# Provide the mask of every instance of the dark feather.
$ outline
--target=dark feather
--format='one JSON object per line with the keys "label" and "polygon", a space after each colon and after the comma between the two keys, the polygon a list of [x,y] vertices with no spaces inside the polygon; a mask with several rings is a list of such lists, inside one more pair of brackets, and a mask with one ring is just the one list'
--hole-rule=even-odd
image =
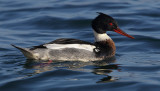
{"label": "dark feather", "polygon": [[66,38],[60,38],[62,39],[58,39],[48,43],[46,44],[88,44],[92,45],[94,44],[86,41],[76,39]]}
{"label": "dark feather", "polygon": [[[63,38],[59,39],[52,41],[48,43],[45,43],[48,44],[86,44],[93,45],[95,44],[85,41],[76,39],[66,38]],[[45,44],[42,44],[38,46],[32,46],[34,47],[30,49],[33,50],[39,48],[47,48],[44,46]]]}

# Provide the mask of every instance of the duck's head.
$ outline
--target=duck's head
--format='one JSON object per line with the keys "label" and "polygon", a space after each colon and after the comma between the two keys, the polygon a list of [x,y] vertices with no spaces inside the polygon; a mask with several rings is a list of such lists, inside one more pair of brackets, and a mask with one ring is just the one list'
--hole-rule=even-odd
{"label": "duck's head", "polygon": [[92,27],[96,33],[101,34],[103,34],[107,32],[108,31],[113,31],[120,34],[128,37],[134,39],[134,37],[133,37],[128,34],[124,32],[119,28],[117,23],[112,17],[107,15],[103,13],[98,12],[99,14],[92,22]]}

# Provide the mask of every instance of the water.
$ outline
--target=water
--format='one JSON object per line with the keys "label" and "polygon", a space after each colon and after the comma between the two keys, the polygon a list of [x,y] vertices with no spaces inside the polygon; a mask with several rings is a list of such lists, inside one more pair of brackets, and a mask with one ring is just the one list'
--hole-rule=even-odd
{"label": "water", "polygon": [[[82,1],[74,0],[24,0],[0,0],[0,91],[54,91],[101,91],[113,91],[117,90],[128,91],[128,90],[133,91],[159,91],[160,87],[160,40],[160,33],[159,29],[160,13],[159,11],[160,7],[160,0],[100,0],[96,1],[92,0],[80,0]],[[111,59],[109,63],[107,62],[85,62],[54,62],[51,64],[43,63],[28,63],[24,56],[16,49],[9,45],[11,44],[15,44],[22,47],[27,47],[37,45],[44,43],[49,42],[58,38],[73,38],[85,40],[90,42],[94,41],[91,26],[90,24],[91,20],[97,16],[96,12],[102,12],[110,15],[115,18],[118,22],[121,29],[135,37],[135,39],[131,39],[112,32],[107,32],[112,38],[115,41],[117,49],[116,54],[116,59]]]}

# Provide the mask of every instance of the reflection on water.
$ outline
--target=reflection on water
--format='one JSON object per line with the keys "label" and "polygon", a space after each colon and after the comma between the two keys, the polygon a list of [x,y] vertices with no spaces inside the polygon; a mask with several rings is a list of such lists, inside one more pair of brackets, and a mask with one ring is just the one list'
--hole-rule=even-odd
{"label": "reflection on water", "polygon": [[[113,81],[115,77],[113,77],[109,75],[112,71],[113,70],[119,70],[118,68],[118,64],[114,64],[112,63],[116,62],[115,58],[109,58],[111,59],[101,61],[89,62],[74,61],[70,62],[71,61],[59,62],[54,62],[56,61],[52,62],[48,61],[47,63],[47,61],[42,63],[43,62],[39,63],[28,60],[26,60],[26,62],[24,66],[24,68],[29,69],[34,69],[34,71],[27,76],[33,76],[40,73],[50,71],[54,71],[60,69],[65,69],[74,71],[78,71],[81,72],[81,71],[85,72],[89,72],[93,73],[97,75],[104,75],[105,77],[101,79],[96,83],[99,83]],[[90,68],[91,67],[93,68]]]}

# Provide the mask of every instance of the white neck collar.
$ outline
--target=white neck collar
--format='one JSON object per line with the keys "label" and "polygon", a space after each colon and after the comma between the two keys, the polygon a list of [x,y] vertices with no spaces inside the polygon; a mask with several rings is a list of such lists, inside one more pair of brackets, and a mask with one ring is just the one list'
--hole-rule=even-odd
{"label": "white neck collar", "polygon": [[100,34],[93,30],[94,36],[95,36],[95,40],[96,42],[105,41],[111,39],[106,33]]}

